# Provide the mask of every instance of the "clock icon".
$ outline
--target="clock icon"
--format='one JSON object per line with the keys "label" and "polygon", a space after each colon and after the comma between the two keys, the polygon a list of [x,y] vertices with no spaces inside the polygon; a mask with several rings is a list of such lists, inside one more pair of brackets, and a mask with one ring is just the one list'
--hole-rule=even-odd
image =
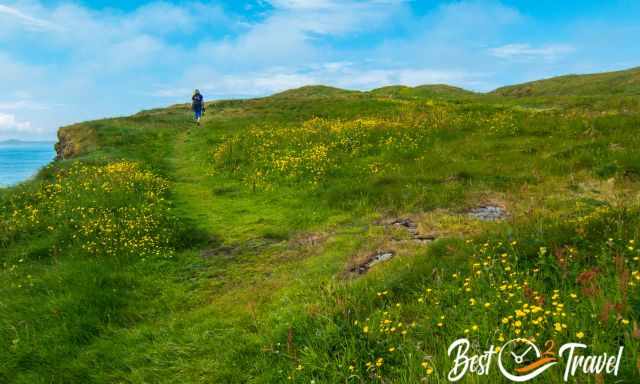
{"label": "clock icon", "polygon": [[517,355],[514,351],[511,351],[511,355],[512,355],[516,364],[523,364],[525,358],[528,354],[534,347],[532,346],[528,346],[528,347],[521,355]]}
{"label": "clock icon", "polygon": [[511,340],[504,344],[498,355],[498,366],[502,374],[507,378],[516,382],[522,382],[527,381],[537,376],[550,367],[558,363],[552,351],[554,345],[552,341],[546,343],[547,349],[543,354],[534,343],[527,339],[520,338]]}

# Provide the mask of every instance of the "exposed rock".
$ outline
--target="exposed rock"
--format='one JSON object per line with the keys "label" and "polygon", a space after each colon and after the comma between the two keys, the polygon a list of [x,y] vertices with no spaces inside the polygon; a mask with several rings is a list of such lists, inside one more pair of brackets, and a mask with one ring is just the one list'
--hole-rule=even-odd
{"label": "exposed rock", "polygon": [[67,135],[61,131],[58,131],[58,141],[54,147],[56,152],[56,156],[55,160],[61,160],[72,157],[74,154],[74,147],[70,139],[69,135]]}
{"label": "exposed rock", "polygon": [[81,125],[74,125],[60,128],[57,133],[58,141],[55,145],[56,156],[56,160],[60,160],[72,158],[95,149],[96,145],[96,133],[95,128],[86,123]]}
{"label": "exposed rock", "polygon": [[[389,221],[387,225],[396,228],[404,229],[409,233],[410,237],[410,241],[412,241],[424,244],[429,243],[434,240],[435,240],[435,236],[431,234],[423,234],[419,233],[417,224],[409,218],[400,218]],[[403,239],[397,239],[401,241]]]}
{"label": "exposed rock", "polygon": [[392,251],[379,251],[369,256],[366,261],[360,264],[353,267],[350,271],[353,273],[361,274],[365,273],[372,267],[377,264],[382,262],[387,261],[394,257],[395,253]]}
{"label": "exposed rock", "polygon": [[402,219],[397,219],[392,222],[391,225],[398,228],[403,228],[413,235],[417,235],[417,224],[410,219],[408,218],[404,218]]}
{"label": "exposed rock", "polygon": [[484,221],[495,221],[504,219],[507,215],[507,211],[503,208],[499,206],[493,205],[484,205],[471,209],[468,214],[472,217]]}

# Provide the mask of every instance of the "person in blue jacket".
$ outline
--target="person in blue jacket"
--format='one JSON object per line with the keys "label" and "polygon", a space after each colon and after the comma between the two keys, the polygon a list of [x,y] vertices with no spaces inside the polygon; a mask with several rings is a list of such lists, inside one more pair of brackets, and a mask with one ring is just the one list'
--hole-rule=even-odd
{"label": "person in blue jacket", "polygon": [[192,109],[194,112],[194,120],[199,126],[203,112],[205,111],[203,97],[199,90],[197,89],[196,89],[192,97]]}

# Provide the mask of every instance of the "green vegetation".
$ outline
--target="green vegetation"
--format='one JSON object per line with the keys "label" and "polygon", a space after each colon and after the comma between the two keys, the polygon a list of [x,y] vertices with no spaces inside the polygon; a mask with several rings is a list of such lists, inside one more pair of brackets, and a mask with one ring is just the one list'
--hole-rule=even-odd
{"label": "green vegetation", "polygon": [[588,75],[568,75],[511,86],[502,87],[492,92],[492,93],[503,96],[587,96],[610,95],[640,95],[640,67],[628,70]]}
{"label": "green vegetation", "polygon": [[[210,102],[202,127],[192,125],[186,105],[143,112],[130,117],[100,120],[61,129],[59,149],[65,157],[42,170],[37,179],[0,192],[0,382],[15,383],[393,383],[446,382],[451,363],[446,351],[451,342],[465,336],[477,345],[476,354],[516,337],[528,337],[541,347],[551,338],[557,346],[575,340],[590,345],[585,354],[615,353],[621,344],[625,349],[617,379],[632,383],[640,378],[640,247],[640,153],[640,104],[632,93],[616,95],[551,93],[519,98],[468,93],[451,87],[437,86],[354,92],[325,87],[307,87],[266,98]],[[469,215],[470,209],[492,204],[509,212],[503,221],[482,221]],[[395,256],[361,274],[354,272],[382,250]],[[561,382],[564,367],[553,367],[536,379],[540,382]],[[426,243],[393,220],[409,217]],[[579,382],[609,382],[615,378],[577,373]],[[485,382],[506,382],[494,365]],[[481,382],[469,373],[462,382]]]}
{"label": "green vegetation", "polygon": [[437,84],[433,85],[424,85],[415,87],[399,86],[389,86],[376,89],[369,92],[372,95],[379,97],[385,96],[395,98],[404,98],[413,99],[434,97],[437,98],[447,98],[452,99],[461,98],[474,95],[474,93],[460,88],[442,84]]}

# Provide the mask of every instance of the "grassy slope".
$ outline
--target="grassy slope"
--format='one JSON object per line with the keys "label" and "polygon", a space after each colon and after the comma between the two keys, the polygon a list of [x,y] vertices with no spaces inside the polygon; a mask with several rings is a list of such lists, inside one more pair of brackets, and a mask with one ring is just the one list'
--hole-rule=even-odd
{"label": "grassy slope", "polygon": [[585,96],[626,94],[629,95],[636,95],[640,94],[640,68],[634,68],[629,70],[585,75],[568,75],[511,86],[499,88],[491,93],[504,96]]}
{"label": "grassy slope", "polygon": [[458,99],[474,95],[474,93],[461,88],[440,84],[433,85],[423,85],[414,87],[400,86],[389,86],[376,89],[369,92],[372,95],[379,97],[390,97],[415,99],[424,98],[441,98]]}
{"label": "grassy slope", "polygon": [[[444,349],[468,327],[471,319],[482,326],[481,344],[496,343],[492,329],[514,302],[489,315],[463,307],[470,299],[449,276],[470,271],[477,243],[490,242],[492,255],[501,255],[499,243],[516,239],[523,245],[509,251],[511,265],[526,274],[538,265],[541,245],[556,253],[574,247],[580,255],[567,270],[545,269],[544,277],[529,276],[530,283],[551,297],[552,289],[578,293],[575,276],[595,266],[602,268],[604,296],[580,295],[584,305],[571,309],[582,316],[569,322],[571,334],[584,328],[590,344],[609,352],[618,337],[630,350],[622,377],[634,381],[638,344],[624,327],[598,324],[585,313],[598,312],[607,300],[619,302],[616,271],[607,258],[595,260],[591,257],[610,236],[625,241],[638,238],[637,190],[640,173],[637,146],[638,110],[612,97],[585,106],[582,98],[536,100],[550,110],[532,109],[527,103],[490,99],[483,101],[396,100],[344,93],[337,97],[293,93],[258,100],[211,103],[202,128],[192,127],[187,110],[178,107],[92,123],[95,149],[79,158],[84,164],[106,164],[122,159],[135,161],[169,181],[168,200],[180,223],[173,257],[96,258],[72,247],[54,255],[51,250],[65,234],[60,231],[32,230],[25,237],[2,240],[0,318],[2,342],[10,347],[0,351],[0,382],[284,382],[290,377],[297,382],[369,382],[386,378],[395,382],[416,382],[427,375],[421,356],[434,354],[432,378],[446,377]],[[429,247],[391,240],[402,235],[375,224],[380,217],[413,216],[423,232],[433,232],[442,238]],[[358,259],[380,248],[395,250],[400,256],[357,279],[346,278],[345,271]],[[464,209],[490,200],[507,206],[512,216],[506,223],[482,223],[466,218]],[[11,196],[30,193],[78,160],[66,160],[43,172],[39,181],[1,192],[7,215]],[[303,166],[277,171],[267,162],[268,154],[304,153]],[[392,316],[406,324],[416,322],[416,329],[401,339],[376,323]],[[478,277],[473,299],[484,303],[498,288]],[[444,307],[418,300],[428,287],[440,292]],[[640,308],[632,299],[620,312],[620,319],[637,319]],[[316,157],[311,150],[324,144],[332,149],[329,157]],[[384,363],[376,369],[365,366],[384,356]],[[440,316],[446,316],[449,329],[439,329]],[[371,336],[362,333],[364,323],[371,325]],[[351,150],[331,145],[348,141]],[[639,269],[626,251],[630,269]],[[522,279],[500,270],[505,279]],[[254,142],[253,135],[273,135]],[[559,380],[558,374],[549,373],[548,380]],[[572,335],[549,335],[564,340]]]}

